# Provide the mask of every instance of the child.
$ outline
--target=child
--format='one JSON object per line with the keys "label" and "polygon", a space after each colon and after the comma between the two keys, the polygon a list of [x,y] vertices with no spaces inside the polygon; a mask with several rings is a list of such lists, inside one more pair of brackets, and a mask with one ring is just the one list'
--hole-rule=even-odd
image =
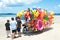
{"label": "child", "polygon": [[7,36],[7,38],[9,38],[10,28],[10,24],[8,19],[7,22],[5,24]]}
{"label": "child", "polygon": [[13,19],[15,18],[11,18],[10,27],[11,32],[12,31],[11,37],[12,35],[12,39],[16,38],[15,34],[16,32],[16,28],[17,30],[16,26],[17,22]]}

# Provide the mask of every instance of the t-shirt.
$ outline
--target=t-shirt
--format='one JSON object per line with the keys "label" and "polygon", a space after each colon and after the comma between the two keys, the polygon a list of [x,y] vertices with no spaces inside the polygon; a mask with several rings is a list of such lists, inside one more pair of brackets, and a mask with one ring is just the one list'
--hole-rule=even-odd
{"label": "t-shirt", "polygon": [[17,23],[18,27],[21,27],[21,20],[17,20]]}
{"label": "t-shirt", "polygon": [[12,30],[16,30],[16,26],[17,22],[15,21],[11,21],[10,24],[10,29]]}
{"label": "t-shirt", "polygon": [[10,23],[5,23],[6,30],[10,30]]}

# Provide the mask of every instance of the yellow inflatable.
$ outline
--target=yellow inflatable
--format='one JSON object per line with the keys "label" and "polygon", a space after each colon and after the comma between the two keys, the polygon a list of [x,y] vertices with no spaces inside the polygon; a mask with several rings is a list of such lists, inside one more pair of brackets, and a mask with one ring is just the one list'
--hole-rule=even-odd
{"label": "yellow inflatable", "polygon": [[55,13],[51,11],[49,17],[49,18],[53,18],[54,14]]}
{"label": "yellow inflatable", "polygon": [[21,17],[21,15],[19,11],[16,15],[17,16]]}
{"label": "yellow inflatable", "polygon": [[21,11],[23,15],[24,11],[24,10]]}
{"label": "yellow inflatable", "polygon": [[38,17],[38,12],[36,10],[32,10],[33,14],[34,14],[34,18]]}
{"label": "yellow inflatable", "polygon": [[52,12],[51,10],[50,15],[53,16],[54,14],[53,10]]}
{"label": "yellow inflatable", "polygon": [[22,10],[22,11],[17,13],[16,16],[17,16],[21,17],[24,12],[24,10]]}

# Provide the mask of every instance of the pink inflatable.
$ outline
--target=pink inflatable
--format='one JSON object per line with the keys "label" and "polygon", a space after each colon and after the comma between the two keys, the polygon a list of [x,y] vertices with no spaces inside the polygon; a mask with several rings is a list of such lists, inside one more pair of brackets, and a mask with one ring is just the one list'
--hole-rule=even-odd
{"label": "pink inflatable", "polygon": [[37,28],[38,30],[42,30],[43,28],[42,22],[39,18],[37,21]]}

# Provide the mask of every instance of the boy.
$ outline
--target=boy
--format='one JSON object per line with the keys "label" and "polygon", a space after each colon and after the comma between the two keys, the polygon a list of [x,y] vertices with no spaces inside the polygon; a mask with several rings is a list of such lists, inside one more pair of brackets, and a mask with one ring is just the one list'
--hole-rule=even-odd
{"label": "boy", "polygon": [[9,38],[10,28],[10,24],[8,19],[6,24],[5,22],[6,31],[7,35],[7,38]]}
{"label": "boy", "polygon": [[12,31],[12,36],[11,34],[12,38],[13,40],[15,38],[16,28],[17,30],[16,25],[17,24],[15,20],[14,22],[14,18],[11,18],[12,21],[10,23],[10,28]]}

